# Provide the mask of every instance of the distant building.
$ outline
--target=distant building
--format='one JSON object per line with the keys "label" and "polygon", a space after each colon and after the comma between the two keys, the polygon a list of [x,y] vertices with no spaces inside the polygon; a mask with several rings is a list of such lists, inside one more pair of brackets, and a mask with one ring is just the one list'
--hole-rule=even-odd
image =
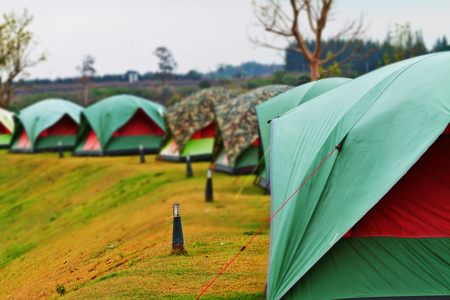
{"label": "distant building", "polygon": [[125,78],[127,78],[129,82],[135,82],[139,81],[139,78],[140,74],[136,71],[127,71],[125,74]]}

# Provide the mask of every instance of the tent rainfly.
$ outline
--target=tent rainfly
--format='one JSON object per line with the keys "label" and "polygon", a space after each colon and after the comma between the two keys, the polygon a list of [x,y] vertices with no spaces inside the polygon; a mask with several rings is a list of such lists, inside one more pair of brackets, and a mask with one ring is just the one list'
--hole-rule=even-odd
{"label": "tent rainfly", "polygon": [[9,146],[11,139],[12,134],[14,130],[14,126],[13,113],[10,112],[6,110],[0,108],[0,149],[7,148],[9,148]]}
{"label": "tent rainfly", "polygon": [[163,115],[165,108],[158,104],[143,98],[129,95],[119,95],[104,99],[90,106],[82,111],[81,118],[80,130],[74,155],[79,156],[83,156],[90,155],[94,156],[138,154],[141,144],[145,153],[158,153],[165,130]]}
{"label": "tent rainfly", "polygon": [[255,110],[255,106],[267,100],[284,93],[293,87],[285,85],[273,85],[255,89],[237,97],[226,103],[216,107],[215,111],[219,129],[217,132],[215,142],[216,143],[214,157],[215,157],[214,170],[228,173],[233,175],[242,174],[249,174],[255,171],[259,160],[259,149],[260,139],[258,129],[258,125]]}
{"label": "tent rainfly", "polygon": [[270,172],[270,164],[269,155],[271,127],[270,123],[268,121],[304,103],[343,84],[348,82],[352,79],[344,78],[328,78],[304,84],[284,93],[256,106],[256,111],[262,147],[262,154],[264,158],[264,165],[262,169],[259,173],[258,184],[268,190],[268,180]]}
{"label": "tent rainfly", "polygon": [[386,66],[360,77],[293,109],[272,121],[271,152],[271,209],[274,214],[322,162],[317,170],[289,201],[272,221],[268,277],[268,299],[398,299],[447,299],[450,292],[450,148],[450,52],[441,52],[414,58]]}
{"label": "tent rainfly", "polygon": [[33,153],[43,151],[57,151],[60,142],[63,150],[72,150],[75,144],[77,134],[79,125],[79,117],[82,107],[66,100],[58,99],[48,99],[36,103],[20,111],[18,115],[14,116],[16,126],[12,138],[10,151],[13,153]]}
{"label": "tent rainfly", "polygon": [[219,105],[238,96],[237,92],[221,88],[210,88],[195,93],[167,110],[165,114],[165,119],[168,129],[165,138],[165,142],[160,154],[160,159],[172,161],[185,161],[188,153],[192,161],[210,161],[213,153],[215,129],[216,131],[214,108]]}

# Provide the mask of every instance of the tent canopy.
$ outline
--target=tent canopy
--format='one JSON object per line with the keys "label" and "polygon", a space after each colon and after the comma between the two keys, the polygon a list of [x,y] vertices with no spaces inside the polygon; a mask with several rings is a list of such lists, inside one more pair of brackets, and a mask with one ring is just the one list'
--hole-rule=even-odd
{"label": "tent canopy", "polygon": [[228,90],[223,88],[209,88],[197,92],[166,110],[165,117],[169,129],[167,134],[173,136],[178,150],[181,154],[187,143],[193,135],[209,125],[215,120],[214,107],[236,97],[239,94],[235,91]]}
{"label": "tent canopy", "polygon": [[[336,147],[340,145],[340,150],[335,150],[314,174],[282,209],[272,221],[271,232],[271,247],[268,280],[268,299],[280,299],[376,204],[414,164],[441,134],[450,122],[450,52],[417,57],[384,67],[360,77],[315,98],[272,120],[271,153],[272,214],[280,207]],[[445,274],[436,274],[433,281],[425,275],[421,286],[409,285],[407,289],[416,295],[447,295],[450,275],[447,267]],[[400,280],[389,284],[398,287],[397,295],[385,295],[381,286],[376,291],[360,289],[355,294],[335,297],[342,298],[401,296],[406,283]],[[418,238],[404,240],[409,245],[397,243],[396,249],[414,249],[418,255],[428,242]],[[449,239],[445,238],[436,245],[437,256],[450,246]],[[373,247],[389,249],[388,241],[372,239]],[[400,256],[408,264],[407,259],[415,259],[409,256]],[[450,258],[440,257],[448,266]],[[359,251],[370,251],[370,246]],[[434,255],[431,249],[428,254]]]}
{"label": "tent canopy", "polygon": [[344,78],[329,78],[304,84],[284,93],[256,106],[256,110],[262,146],[262,151],[264,155],[266,178],[269,178],[270,170],[270,156],[268,152],[270,145],[271,124],[268,123],[268,121],[308,101],[341,85],[350,81],[352,79]]}
{"label": "tent canopy", "polygon": [[48,99],[36,103],[20,111],[20,113],[14,117],[17,125],[14,134],[13,139],[18,137],[15,135],[21,134],[20,129],[24,129],[33,149],[35,147],[38,137],[46,130],[66,116],[72,120],[77,124],[79,124],[80,114],[83,108],[75,103],[60,99]]}
{"label": "tent canopy", "polygon": [[272,85],[255,89],[239,96],[223,104],[216,107],[215,111],[223,144],[224,149],[230,165],[233,165],[240,154],[244,152],[247,148],[259,138],[258,125],[256,117],[255,106],[266,101],[291,89],[291,86],[283,85]]}
{"label": "tent canopy", "polygon": [[81,118],[80,133],[78,138],[79,142],[87,127],[90,127],[95,133],[101,148],[104,150],[107,144],[116,132],[128,122],[137,112],[139,110],[145,114],[163,131],[165,131],[165,126],[163,116],[165,110],[164,106],[158,104],[140,97],[129,95],[117,95],[102,100],[90,106],[81,112]]}

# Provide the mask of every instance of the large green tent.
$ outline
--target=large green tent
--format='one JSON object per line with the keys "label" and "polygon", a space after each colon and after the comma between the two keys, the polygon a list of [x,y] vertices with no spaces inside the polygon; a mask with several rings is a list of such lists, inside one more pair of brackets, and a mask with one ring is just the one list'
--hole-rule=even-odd
{"label": "large green tent", "polygon": [[256,111],[262,146],[262,154],[265,162],[264,166],[260,172],[258,181],[261,186],[268,189],[268,180],[270,172],[269,147],[270,149],[270,136],[271,126],[269,122],[272,119],[304,103],[343,84],[348,82],[352,79],[344,78],[329,78],[304,84],[284,93],[256,106]]}
{"label": "large green tent", "polygon": [[214,108],[219,105],[236,97],[239,93],[222,88],[209,88],[195,93],[166,110],[165,119],[168,129],[165,138],[164,145],[160,153],[160,159],[174,161],[185,161],[188,153],[192,161],[207,161],[211,160],[214,144],[214,137],[216,129]]}
{"label": "large green tent", "polygon": [[158,153],[165,130],[165,126],[163,118],[163,114],[165,110],[163,106],[143,98],[129,95],[117,95],[102,100],[90,106],[81,112],[81,119],[80,130],[74,155],[80,156],[87,155],[99,156],[104,155],[117,155],[138,154],[141,144],[145,153]]}
{"label": "large green tent", "polygon": [[77,134],[79,125],[79,117],[82,107],[66,100],[58,99],[48,99],[36,103],[20,111],[18,115],[14,116],[15,122],[15,127],[11,143],[11,152],[25,152],[32,153],[42,151],[56,151],[61,143],[61,147],[65,150],[72,150],[75,144]]}
{"label": "large green tent", "polygon": [[282,94],[291,89],[292,87],[285,85],[272,85],[255,89],[239,96],[223,104],[216,107],[215,111],[219,129],[216,133],[216,147],[214,170],[225,172],[235,175],[252,173],[257,165],[259,160],[259,148],[260,140],[256,115],[255,106],[265,101]]}
{"label": "large green tent", "polygon": [[10,143],[12,134],[14,130],[14,128],[13,113],[10,112],[6,110],[0,108],[0,149],[3,148],[8,148]]}
{"label": "large green tent", "polygon": [[271,151],[271,171],[272,213],[278,210],[320,164],[317,170],[272,220],[268,280],[268,299],[398,299],[445,299],[450,293],[450,158],[449,154],[450,90],[450,52],[417,57],[387,66],[353,80],[272,120]]}

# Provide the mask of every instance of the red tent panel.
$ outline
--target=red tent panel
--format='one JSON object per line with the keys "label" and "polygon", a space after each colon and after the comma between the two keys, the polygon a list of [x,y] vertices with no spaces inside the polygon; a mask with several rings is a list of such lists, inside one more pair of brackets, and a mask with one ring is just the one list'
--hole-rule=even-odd
{"label": "red tent panel", "polygon": [[141,109],[138,109],[131,119],[124,125],[114,133],[113,137],[125,136],[148,135],[163,135],[164,133],[162,129]]}
{"label": "red tent panel", "polygon": [[31,148],[31,143],[29,139],[25,130],[22,130],[21,135],[19,141],[17,145],[17,148]]}
{"label": "red tent panel", "polygon": [[50,136],[67,135],[77,135],[78,131],[78,125],[71,117],[66,114],[61,118],[61,119],[50,127],[43,131],[39,136],[40,137]]}
{"label": "red tent panel", "polygon": [[0,122],[0,134],[11,134],[11,133],[8,129],[4,124]]}
{"label": "red tent panel", "polygon": [[83,147],[83,150],[100,150],[101,148],[101,146],[97,137],[94,131],[93,132],[92,128],[87,139]]}
{"label": "red tent panel", "polygon": [[195,133],[191,138],[192,139],[211,138],[213,138],[215,134],[215,129],[214,122],[211,123],[211,124],[204,128],[203,128]]}
{"label": "red tent panel", "polygon": [[411,238],[440,237],[450,237],[450,136],[442,135],[397,183],[354,227],[345,237],[368,237],[377,236]]}

